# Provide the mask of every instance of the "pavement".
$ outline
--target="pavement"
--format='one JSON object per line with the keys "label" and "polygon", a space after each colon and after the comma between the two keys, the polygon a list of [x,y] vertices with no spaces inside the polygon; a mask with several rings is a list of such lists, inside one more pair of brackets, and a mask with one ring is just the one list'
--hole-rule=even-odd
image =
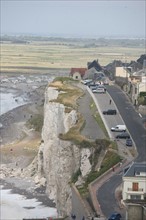
{"label": "pavement", "polygon": [[92,140],[94,140],[98,138],[100,138],[102,139],[106,137],[104,133],[101,129],[100,127],[93,116],[95,112],[91,108],[90,106],[92,102],[92,97],[88,90],[87,91],[87,86],[86,88],[85,86],[81,88],[84,90],[85,94],[83,97],[78,100],[78,110],[83,116],[86,122],[84,129],[81,132],[81,134]]}
{"label": "pavement", "polygon": [[[93,205],[96,212],[96,214],[98,214],[103,218],[105,217],[104,216],[100,207],[100,205],[97,199],[97,192],[98,190],[102,185],[104,183],[114,175],[122,171],[124,167],[128,165],[134,158],[129,149],[125,144],[125,140],[121,140],[117,141],[115,139],[115,133],[111,132],[110,128],[117,125],[118,124],[124,124],[124,122],[114,102],[108,92],[104,94],[93,94],[93,93],[88,86],[85,86],[81,84],[82,85],[80,85],[85,92],[85,96],[83,96],[79,102],[79,112],[81,112],[86,120],[86,125],[82,132],[82,134],[92,139],[105,138],[105,135],[93,117],[93,113],[91,111],[90,105],[92,98],[103,121],[111,141],[116,141],[117,143],[119,156],[120,154],[124,159],[122,164],[120,163],[115,166],[115,170],[109,170],[104,174],[89,185],[89,189],[92,200]],[[103,115],[102,111],[103,111],[109,109],[116,109],[117,111],[117,115],[111,116],[107,115]],[[73,211],[74,213],[79,212],[80,208],[80,207],[79,203],[76,207],[75,202],[73,204]],[[119,191],[117,189],[117,194],[115,194],[115,198],[119,199],[119,195],[118,196]],[[78,219],[82,217],[84,212],[85,211],[81,211],[82,215],[78,214]],[[121,205],[121,201],[119,200],[118,203],[120,207]],[[86,217],[86,212],[85,215]],[[93,212],[91,215],[92,216]]]}

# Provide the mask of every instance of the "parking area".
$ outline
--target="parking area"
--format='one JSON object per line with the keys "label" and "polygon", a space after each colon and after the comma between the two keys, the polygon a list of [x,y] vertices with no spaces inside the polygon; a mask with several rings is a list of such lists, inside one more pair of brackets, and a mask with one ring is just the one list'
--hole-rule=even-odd
{"label": "parking area", "polygon": [[[133,157],[131,153],[131,150],[136,148],[133,141],[133,146],[131,147],[126,146],[126,139],[116,139],[116,135],[122,132],[113,132],[111,131],[111,127],[115,127],[117,125],[123,125],[125,124],[114,102],[108,92],[107,92],[103,94],[97,94],[93,93],[91,89],[87,86],[86,87],[87,91],[89,92],[93,99],[97,107],[99,113],[103,121],[108,133],[110,139],[117,142],[119,154],[125,158],[130,159],[130,161]],[[114,109],[118,112],[117,113],[116,115],[104,115],[103,112],[104,111],[109,109]],[[127,129],[126,128],[127,133],[129,133]]]}

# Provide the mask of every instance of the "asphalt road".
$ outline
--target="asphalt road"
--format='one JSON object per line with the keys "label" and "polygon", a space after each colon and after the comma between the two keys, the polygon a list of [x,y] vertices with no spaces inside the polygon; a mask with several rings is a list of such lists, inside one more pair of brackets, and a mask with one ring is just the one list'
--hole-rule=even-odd
{"label": "asphalt road", "polygon": [[122,174],[119,174],[115,175],[111,178],[98,190],[98,195],[97,193],[98,200],[100,204],[101,209],[106,217],[108,217],[115,211],[119,213],[121,213],[122,218],[125,219],[125,210],[121,210],[119,207],[115,198],[115,189],[121,184],[122,180]]}
{"label": "asphalt road", "polygon": [[107,86],[107,90],[110,95],[116,104],[116,105],[118,109],[131,136],[135,143],[137,149],[138,155],[136,159],[134,160],[137,162],[141,162],[146,161],[146,131],[142,123],[142,119],[139,115],[138,112],[136,112],[134,107],[130,101],[129,100],[127,96],[120,88],[113,86]]}
{"label": "asphalt road", "polygon": [[[110,128],[118,124],[125,124],[135,143],[138,151],[139,155],[136,159],[136,161],[142,161],[146,160],[145,131],[143,126],[142,121],[138,113],[137,113],[127,97],[119,88],[112,86],[106,86],[108,93],[106,94],[95,94],[95,102],[97,99],[97,105],[98,105],[102,116],[102,110],[106,110],[111,108],[118,109],[117,115],[111,116],[104,115],[104,121],[106,124],[106,126],[109,130],[109,135],[111,139],[115,139],[115,132],[110,132]],[[114,211],[118,211],[122,214],[123,220],[125,217],[125,210],[120,210],[115,198],[115,191],[118,186],[122,183],[122,173],[114,176],[107,181],[109,182],[104,183],[98,192],[97,197],[104,215],[107,217]],[[80,101],[80,105],[79,110],[83,113],[85,118],[86,118],[86,122],[88,126],[87,133],[84,130],[84,135],[90,134],[90,137],[95,138],[103,135],[98,127],[96,129],[97,124],[93,126],[92,118],[89,117],[89,109],[86,104],[90,102],[90,100],[88,100],[90,96],[86,94],[87,100],[84,98]],[[122,147],[126,150],[125,141],[122,140]],[[73,206],[73,210],[77,212],[77,208]],[[111,105],[109,100],[112,99]]]}
{"label": "asphalt road", "polygon": [[[144,128],[142,123],[142,119],[136,111],[134,107],[127,96],[120,88],[113,86],[107,86],[107,90],[112,100],[112,108],[115,106],[118,110],[119,113],[131,136],[135,143],[138,153],[138,155],[135,161],[138,162],[146,161],[146,132]],[[97,198],[101,206],[101,209],[106,217],[108,217],[112,212],[116,211],[120,212],[124,220],[125,214],[124,210],[120,210],[117,203],[116,204],[115,195],[115,191],[118,185],[119,186],[122,182],[122,172],[121,174],[113,176],[114,177],[110,178],[108,182],[104,183],[100,189],[99,189],[97,194]],[[108,123],[110,123],[109,118],[108,116]],[[117,123],[116,117],[115,119],[115,123]],[[98,96],[98,100],[100,101],[100,99]]]}

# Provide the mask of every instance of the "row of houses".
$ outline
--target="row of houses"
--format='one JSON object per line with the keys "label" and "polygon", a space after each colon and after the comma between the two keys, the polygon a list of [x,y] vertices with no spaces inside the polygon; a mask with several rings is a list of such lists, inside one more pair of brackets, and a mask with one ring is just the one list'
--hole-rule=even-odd
{"label": "row of houses", "polygon": [[123,88],[127,93],[129,96],[131,100],[134,105],[138,105],[139,104],[138,99],[141,93],[146,93],[146,60],[144,60],[143,63],[143,67],[142,69],[135,72],[132,71],[132,68],[126,67],[116,67],[115,74],[116,83],[121,83],[123,84]]}
{"label": "row of houses", "polygon": [[87,68],[71,68],[70,75],[74,80],[79,80],[90,79],[94,81],[94,82],[96,81],[101,82],[105,82],[107,79],[106,75],[104,71],[104,68],[99,64],[98,60],[94,60],[93,62],[88,62],[87,64]]}
{"label": "row of houses", "polygon": [[[94,81],[100,81],[104,82],[107,81],[107,76],[112,79],[115,80],[115,83],[119,84],[123,90],[125,90],[130,98],[132,103],[137,106],[139,103],[138,99],[141,93],[146,93],[146,55],[142,55],[143,57],[143,65],[140,64],[135,62],[131,62],[130,64],[120,62],[122,61],[115,62],[114,60],[113,64],[103,67],[99,64],[98,60],[94,60],[93,62],[88,62],[87,64],[87,68],[71,68],[70,75],[73,79],[77,80],[88,79],[86,78],[91,79]],[[145,101],[144,99],[143,103],[145,102],[146,105],[146,97],[144,95]]]}
{"label": "row of houses", "polygon": [[[133,163],[124,170],[122,186],[122,203],[126,206],[127,214],[126,219],[139,220],[146,220],[146,163]],[[143,66],[138,65],[137,71],[135,63],[131,65],[121,65],[121,62],[119,62],[119,66],[116,65],[114,68],[114,79],[117,84],[124,86],[120,88],[122,88],[126,91],[134,105],[138,105],[138,99],[141,93],[146,93],[146,59],[143,59]],[[87,68],[72,68],[70,72],[70,76],[76,80],[91,79],[94,81],[103,81],[107,79],[107,72],[110,78],[110,71],[103,67],[99,64],[98,60],[94,60],[93,62],[87,63]]]}

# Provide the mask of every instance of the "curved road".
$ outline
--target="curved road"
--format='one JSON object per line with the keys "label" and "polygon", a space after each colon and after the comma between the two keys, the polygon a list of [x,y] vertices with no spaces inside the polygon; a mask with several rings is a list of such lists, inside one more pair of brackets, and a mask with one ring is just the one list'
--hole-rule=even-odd
{"label": "curved road", "polygon": [[132,104],[127,97],[124,92],[117,87],[115,86],[107,86],[107,90],[110,95],[116,104],[117,107],[128,129],[130,134],[136,145],[136,146],[138,153],[138,157],[134,160],[137,162],[141,162],[146,161],[146,131],[142,123],[142,119],[136,111]]}
{"label": "curved road", "polygon": [[[138,155],[135,161],[138,162],[146,161],[146,132],[144,128],[142,123],[142,119],[136,111],[132,104],[129,100],[127,96],[121,89],[115,86],[106,86],[107,90],[109,94],[112,98],[116,105],[122,118],[123,118],[125,124],[128,129],[131,136],[135,143],[137,149]],[[118,204],[116,203],[115,196],[115,191],[118,185],[119,186],[122,182],[122,173],[119,173],[119,174],[112,177],[107,181],[109,182],[104,183],[97,193],[97,197],[101,207],[101,209],[106,217],[108,217],[112,212],[117,211],[121,213],[124,220],[125,216],[125,210],[120,210],[120,208],[118,208]]]}
{"label": "curved road", "polygon": [[98,200],[100,204],[101,209],[105,216],[108,217],[115,211],[121,213],[122,217],[125,217],[125,210],[120,210],[120,209],[115,198],[115,189],[121,184],[122,180],[122,172],[121,174],[117,174],[112,177],[106,182],[100,188],[97,193]]}

